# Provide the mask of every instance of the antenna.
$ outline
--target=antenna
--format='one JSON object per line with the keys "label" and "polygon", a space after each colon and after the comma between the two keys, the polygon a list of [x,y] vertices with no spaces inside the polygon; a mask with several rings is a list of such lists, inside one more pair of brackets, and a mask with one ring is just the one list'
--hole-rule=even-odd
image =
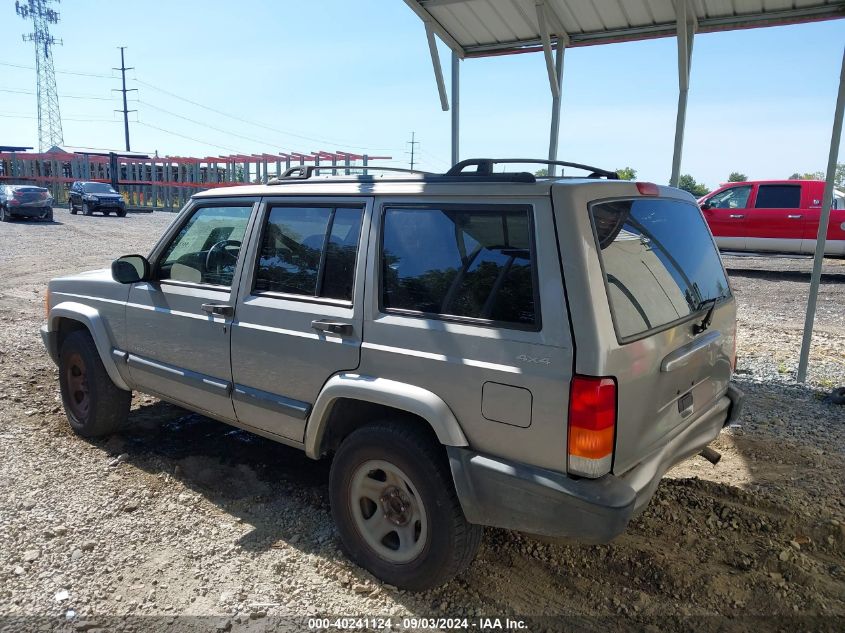
{"label": "antenna", "polygon": [[414,171],[415,159],[415,146],[421,143],[415,140],[415,132],[412,132],[411,141],[407,142],[411,147],[410,152],[405,152],[410,154],[410,169]]}
{"label": "antenna", "polygon": [[[125,68],[124,53],[125,46],[119,47],[121,54],[121,68],[112,68],[115,70],[120,70],[122,74],[122,89],[111,89],[114,91],[118,91],[122,92],[123,106],[122,112],[124,117],[125,147],[126,151],[130,151],[130,146],[128,112],[136,112],[136,110],[127,110],[127,97],[126,92],[138,89],[127,89],[125,73],[126,70],[134,69],[134,67]],[[120,110],[114,110],[117,112],[122,111]]]}
{"label": "antenna", "polygon": [[49,33],[49,25],[59,23],[59,13],[48,7],[53,3],[61,0],[15,0],[16,14],[26,20],[33,20],[33,32],[22,36],[23,40],[34,42],[36,57],[38,124],[38,143],[40,152],[44,152],[54,146],[61,146],[63,142],[63,133],[55,79],[52,49],[54,44],[62,44],[62,40],[57,40]]}

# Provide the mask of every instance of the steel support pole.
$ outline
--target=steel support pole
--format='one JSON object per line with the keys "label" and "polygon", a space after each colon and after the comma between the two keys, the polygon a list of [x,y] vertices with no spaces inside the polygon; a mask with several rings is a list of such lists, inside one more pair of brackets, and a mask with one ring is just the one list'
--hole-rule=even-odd
{"label": "steel support pole", "polygon": [[845,51],[844,49],[840,75],[837,101],[836,103],[823,198],[816,243],[802,343],[797,374],[797,381],[803,383],[806,379],[818,294],[833,195],[835,172],[843,126],[843,110],[845,110]]}
{"label": "steel support pole", "polygon": [[[548,157],[550,161],[557,160],[558,154],[558,145],[559,129],[562,100],[562,87],[564,54],[565,50],[565,42],[562,38],[558,38],[556,50],[555,71],[555,76],[559,89],[557,93],[553,93],[549,149]],[[558,168],[554,165],[549,165],[548,172],[550,176],[555,176]]]}
{"label": "steel support pole", "polygon": [[460,110],[460,59],[457,53],[452,50],[451,77],[451,95],[452,99],[451,110],[451,160],[453,165],[459,162],[459,132]]}
{"label": "steel support pole", "polygon": [[677,41],[679,90],[672,165],[670,180],[670,185],[677,187],[679,182],[681,161],[684,137],[692,53],[695,28],[690,23],[687,0],[680,0],[676,3],[677,19]]}

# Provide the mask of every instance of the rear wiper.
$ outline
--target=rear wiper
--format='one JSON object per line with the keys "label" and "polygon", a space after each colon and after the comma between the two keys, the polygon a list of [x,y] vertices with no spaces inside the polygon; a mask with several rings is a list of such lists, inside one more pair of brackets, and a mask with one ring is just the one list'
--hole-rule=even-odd
{"label": "rear wiper", "polygon": [[696,308],[696,313],[706,308],[708,308],[703,320],[693,326],[693,333],[696,335],[705,331],[710,327],[714,310],[719,298],[719,297],[699,302]]}

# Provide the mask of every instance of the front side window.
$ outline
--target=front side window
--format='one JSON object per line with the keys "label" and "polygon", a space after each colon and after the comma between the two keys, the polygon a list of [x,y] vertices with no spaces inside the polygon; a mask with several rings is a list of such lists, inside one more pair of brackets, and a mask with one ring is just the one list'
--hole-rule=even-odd
{"label": "front side window", "polygon": [[387,208],[384,217],[382,252],[382,306],[385,311],[397,310],[423,314],[474,319],[531,327],[538,326],[538,307],[535,300],[535,260],[533,251],[531,221],[528,208],[492,208],[473,210],[417,208]]}
{"label": "front side window", "polygon": [[243,206],[226,206],[204,207],[196,210],[164,250],[158,268],[158,279],[226,286],[231,286],[239,254],[252,208],[252,204]]}
{"label": "front side window", "polygon": [[772,208],[795,209],[800,208],[800,202],[801,190],[800,185],[760,185],[758,191],[755,206],[757,208]]}
{"label": "front side window", "polygon": [[723,209],[743,209],[747,207],[747,203],[751,190],[751,186],[736,186],[713,195],[708,201],[710,208]]}
{"label": "front side window", "polygon": [[257,292],[274,292],[351,301],[355,274],[355,264],[361,228],[363,208],[337,208],[328,207],[271,207],[264,230],[253,289]]}

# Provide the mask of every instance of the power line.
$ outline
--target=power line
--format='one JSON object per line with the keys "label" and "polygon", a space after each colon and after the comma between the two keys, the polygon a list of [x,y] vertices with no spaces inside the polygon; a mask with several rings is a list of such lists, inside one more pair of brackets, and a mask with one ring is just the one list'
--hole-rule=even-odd
{"label": "power line", "polygon": [[395,151],[395,148],[376,148],[351,144],[328,139],[306,136],[289,131],[273,127],[260,122],[252,121],[243,118],[211,107],[184,97],[136,78],[135,81],[139,84],[172,97],[239,122],[251,125],[279,133],[285,135],[323,144],[340,146],[371,151]]}
{"label": "power line", "polygon": [[[76,99],[93,100],[113,101],[111,97],[101,97],[90,95],[76,95],[60,94],[59,97],[64,98]],[[20,94],[35,95],[36,91],[14,89],[0,88],[0,92]]]}
{"label": "power line", "polygon": [[240,150],[233,148],[213,143],[192,137],[175,132],[149,124],[143,122],[139,120],[137,123],[142,126],[157,130],[165,133],[174,136],[189,140],[220,149],[224,149],[233,153],[240,153]]}
{"label": "power line", "polygon": [[[85,118],[63,117],[63,120],[67,121],[84,122],[108,122],[115,123],[119,121],[111,119],[97,118]],[[0,117],[7,118],[37,120],[37,116],[30,115],[19,113],[0,113]]]}
{"label": "power line", "polygon": [[[79,76],[95,77],[98,78],[114,79],[114,75],[108,75],[78,71],[62,70],[55,70],[55,73],[60,74],[65,74]],[[10,67],[28,70],[35,70],[37,69],[33,66],[24,65],[6,62],[0,62],[0,65]]]}

